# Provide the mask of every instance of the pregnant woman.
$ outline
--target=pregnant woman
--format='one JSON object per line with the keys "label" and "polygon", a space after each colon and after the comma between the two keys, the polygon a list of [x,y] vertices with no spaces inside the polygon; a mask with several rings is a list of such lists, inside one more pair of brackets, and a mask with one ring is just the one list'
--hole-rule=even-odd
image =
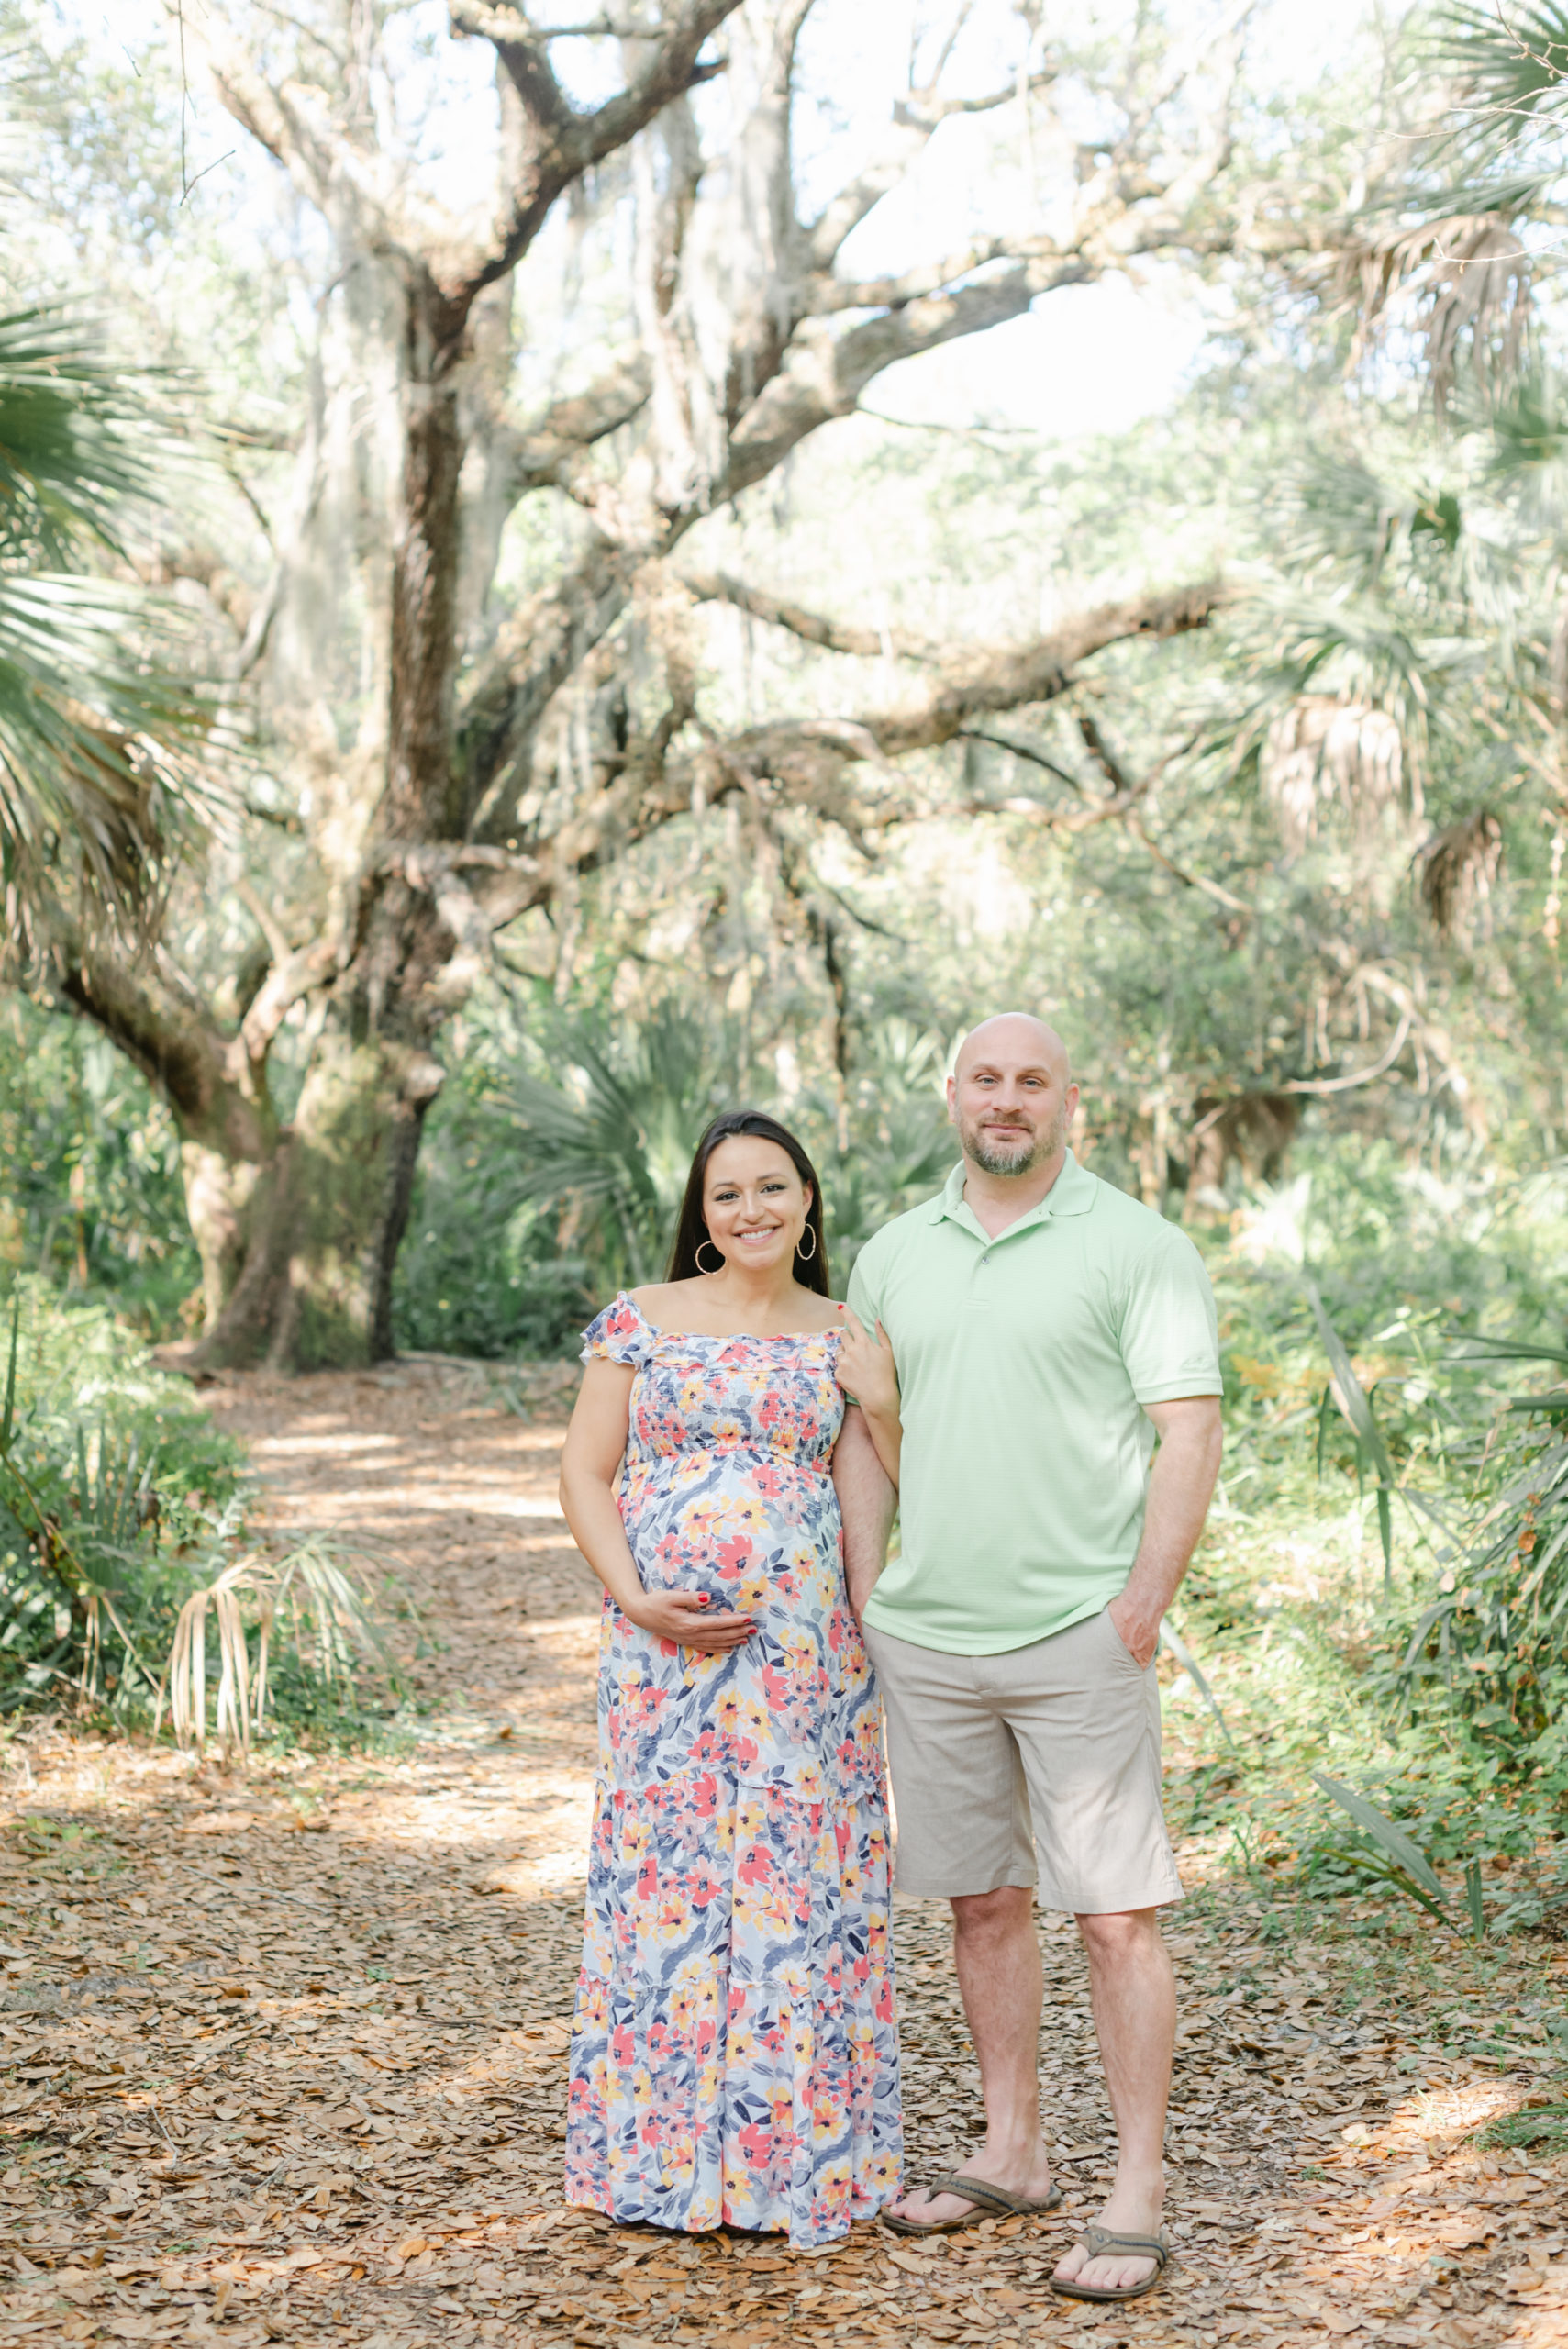
{"label": "pregnant woman", "polygon": [[561,1497],[573,1538],[606,1586],[599,1683],[599,1768],[584,1951],[572,2042],[566,2199],[628,2222],[696,2232],[722,2226],[785,2232],[797,2249],[830,2242],[899,2194],[902,2139],[889,1918],[889,1843],[878,1698],[851,1600],[863,1601],[880,1564],[888,1492],[859,1410],[846,1408],[836,1379],[840,1316],[829,1298],[818,1182],[799,1142],[769,1117],[740,1111],[711,1124],[692,1165],[667,1283],[619,1295],[586,1331],[585,1375],[563,1453]]}

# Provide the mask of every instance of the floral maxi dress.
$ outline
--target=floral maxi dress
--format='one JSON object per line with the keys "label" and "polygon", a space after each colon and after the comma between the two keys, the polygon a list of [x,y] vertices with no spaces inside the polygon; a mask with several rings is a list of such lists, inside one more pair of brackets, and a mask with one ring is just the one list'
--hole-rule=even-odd
{"label": "floral maxi dress", "polygon": [[573,2032],[566,2160],[567,2200],[630,2222],[697,2232],[725,2225],[786,2232],[795,2248],[832,2241],[900,2192],[902,2136],[889,1915],[889,1840],[876,1686],[844,1588],[840,1510],[828,1470],[844,1408],[834,1375],[838,1333],[763,1339],[656,1331],[623,1293],[585,1332],[584,1360],[597,1356],[636,1366],[618,1507],[643,1586],[707,1591],[715,1607],[747,1612],[760,1627],[740,1649],[706,1654],[639,1630],[606,1595],[599,1682],[599,1765],[582,1965]]}

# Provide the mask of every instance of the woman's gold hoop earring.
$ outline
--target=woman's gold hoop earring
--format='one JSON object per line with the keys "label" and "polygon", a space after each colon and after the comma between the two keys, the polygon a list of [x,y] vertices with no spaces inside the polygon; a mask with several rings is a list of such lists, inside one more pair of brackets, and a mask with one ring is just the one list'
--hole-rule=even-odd
{"label": "woman's gold hoop earring", "polygon": [[809,1249],[801,1244],[797,1244],[796,1256],[799,1261],[809,1262],[814,1260],[817,1252],[817,1238],[816,1229],[808,1223],[806,1227],[806,1234],[810,1238],[811,1245]]}
{"label": "woman's gold hoop earring", "polygon": [[[698,1272],[711,1277],[725,1268],[726,1260],[709,1237],[705,1237],[704,1241],[699,1242],[694,1253],[694,1259]],[[701,1253],[703,1246],[712,1246],[720,1256],[719,1265],[715,1268],[707,1268],[701,1265]]]}

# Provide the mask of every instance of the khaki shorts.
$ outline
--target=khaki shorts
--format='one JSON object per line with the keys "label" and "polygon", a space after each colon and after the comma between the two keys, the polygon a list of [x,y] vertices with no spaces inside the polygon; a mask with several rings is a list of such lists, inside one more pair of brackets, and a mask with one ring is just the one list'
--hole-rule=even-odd
{"label": "khaki shorts", "polygon": [[1044,1641],[996,1654],[957,1655],[908,1643],[867,1625],[864,1637],[883,1693],[897,1828],[896,1884],[906,1894],[951,1898],[1039,1883],[1044,1905],[1079,1914],[1130,1911],[1178,1899],[1182,1892],[1162,1811],[1160,1697],[1155,1669],[1140,1669],[1104,1610]]}

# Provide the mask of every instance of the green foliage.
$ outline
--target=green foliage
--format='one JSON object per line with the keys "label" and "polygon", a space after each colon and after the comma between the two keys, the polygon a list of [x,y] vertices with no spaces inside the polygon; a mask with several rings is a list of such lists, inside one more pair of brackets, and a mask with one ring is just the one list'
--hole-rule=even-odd
{"label": "green foliage", "polygon": [[367,1722],[360,1690],[367,1674],[384,1688],[396,1685],[376,1628],[366,1566],[313,1538],[277,1558],[244,1542],[243,1454],[178,1380],[160,1372],[102,1304],[68,1304],[37,1277],[24,1276],[6,1290],[0,1376],[0,1713],[29,1708],[68,1709],[121,1725],[158,1725],[169,1710],[181,1742],[201,1747],[210,1731],[228,1748],[247,1748],[261,1735],[361,1732]]}
{"label": "green foliage", "polygon": [[1568,2103],[1540,2103],[1499,2116],[1486,2124],[1477,2136],[1477,2143],[1490,2149],[1540,2148],[1545,2159],[1554,2159],[1568,2149]]}
{"label": "green foliage", "polygon": [[1443,1720],[1505,1777],[1541,1778],[1568,1797],[1568,1443],[1561,1439],[1568,1390],[1518,1399],[1496,1430],[1486,1473],[1492,1495],[1458,1557],[1444,1568],[1437,1590],[1416,1621],[1395,1677],[1396,1700],[1413,1720]]}
{"label": "green foliage", "polygon": [[238,1523],[239,1449],[195,1403],[187,1386],[159,1373],[102,1306],[61,1304],[36,1277],[14,1280],[5,1297],[9,1370],[0,1459],[0,1708],[76,1700],[102,1705],[116,1719],[150,1713],[180,1609],[188,1595],[195,1561],[231,1540]]}
{"label": "green foliage", "polygon": [[507,1072],[500,1104],[516,1135],[517,1197],[521,1204],[572,1204],[576,1235],[601,1288],[640,1285],[662,1277],[695,1142],[726,1096],[720,1041],[695,1014],[658,1002],[640,1019],[606,1026],[590,1017],[550,1019],[530,1040],[545,1072],[520,1059]]}
{"label": "green foliage", "polygon": [[394,1303],[400,1342],[450,1352],[541,1357],[570,1350],[595,1300],[621,1286],[661,1277],[693,1146],[724,1097],[717,1039],[693,1015],[659,1008],[645,1021],[615,1023],[591,1016],[570,1020],[540,1006],[537,1027],[505,1000],[462,1024],[462,1051],[435,1112]]}
{"label": "green foliage", "polygon": [[128,514],[156,498],[161,446],[150,428],[147,405],[122,370],[110,366],[74,323],[60,313],[32,308],[0,317],[0,563],[53,572],[70,567],[89,540],[123,555]]}
{"label": "green foliage", "polygon": [[72,914],[79,917],[83,898],[100,914],[135,908],[156,876],[166,832],[200,796],[192,754],[212,718],[201,694],[151,655],[147,636],[153,614],[141,592],[86,573],[91,546],[120,553],[128,508],[149,496],[167,440],[144,384],[103,361],[83,321],[36,307],[0,317],[0,884],[6,893],[12,950],[31,941],[34,919],[44,915],[46,932],[73,895],[61,886],[68,873],[78,881]]}
{"label": "green foliage", "polygon": [[[1518,1341],[1501,1332],[1539,1324],[1561,1297],[1567,1229],[1561,1174],[1509,1179],[1473,1157],[1441,1174],[1350,1143],[1310,1150],[1300,1175],[1245,1210],[1208,1245],[1221,1309],[1228,1440],[1220,1492],[1177,1610],[1177,1629],[1209,1680],[1230,1736],[1179,1682],[1167,1692],[1168,1720],[1193,1756],[1178,1777],[1191,1824],[1225,1830],[1269,1898],[1333,1898],[1372,1893],[1432,1906],[1460,1932],[1525,1930],[1551,1912],[1558,1894],[1568,1774],[1548,1725],[1565,1650],[1545,1490],[1558,1441],[1551,1388],[1515,1410]],[[1379,1446],[1375,1462],[1351,1404],[1358,1389]],[[1377,1520],[1381,1496],[1392,1516],[1392,1575]],[[1320,1313],[1300,1270],[1311,1263]]]}
{"label": "green foliage", "polygon": [[1568,12],[1555,0],[1527,0],[1506,9],[1462,0],[1438,11],[1431,47],[1435,56],[1457,76],[1468,111],[1456,136],[1483,153],[1508,152],[1543,126],[1559,133],[1564,110],[1564,83],[1568,79]]}
{"label": "green foliage", "polygon": [[172,1119],[142,1076],[109,1042],[83,1025],[39,1008],[22,995],[0,993],[0,1265],[36,1272],[52,1284],[104,1298],[159,1340],[181,1333],[182,1309],[198,1288],[200,1269],[186,1215],[177,1136]]}
{"label": "green foliage", "polygon": [[[1396,1822],[1363,1796],[1320,1771],[1312,1772],[1313,1782],[1351,1818],[1373,1851],[1346,1852],[1320,1844],[1319,1852],[1343,1860],[1363,1878],[1390,1887],[1440,1921],[1451,1922],[1445,1889],[1423,1852]],[[1472,1927],[1478,1938],[1484,1927],[1476,1888],[1468,1895]],[[1479,1887],[1473,1862],[1466,1864],[1466,1887]]]}

